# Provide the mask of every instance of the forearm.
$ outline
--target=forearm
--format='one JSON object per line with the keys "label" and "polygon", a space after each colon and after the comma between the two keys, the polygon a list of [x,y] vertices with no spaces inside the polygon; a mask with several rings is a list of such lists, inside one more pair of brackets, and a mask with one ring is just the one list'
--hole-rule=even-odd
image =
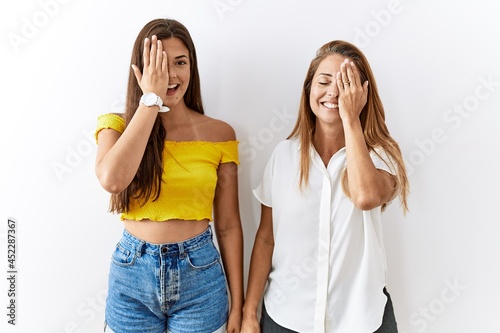
{"label": "forearm", "polygon": [[231,305],[231,309],[235,311],[241,311],[243,304],[244,295],[243,290],[243,235],[241,225],[240,223],[234,223],[232,227],[217,230],[217,238],[225,271],[230,293]]}
{"label": "forearm", "polygon": [[257,235],[251,257],[250,269],[245,303],[243,309],[243,316],[247,318],[253,318],[257,316],[257,310],[265,288],[271,269],[272,257],[274,246],[273,242],[269,240],[260,238],[258,233]]}
{"label": "forearm", "polygon": [[96,173],[98,178],[106,189],[112,189],[112,192],[120,192],[128,186],[133,179],[138,169],[144,154],[150,135],[151,131],[156,120],[159,108],[155,106],[151,108],[141,104],[138,108],[134,116],[123,133],[116,142],[96,164]]}
{"label": "forearm", "polygon": [[240,313],[243,302],[243,235],[239,211],[237,167],[236,163],[220,163],[218,170],[218,179],[214,199],[214,223],[216,234],[227,279],[230,293],[232,309],[237,309]]}
{"label": "forearm", "polygon": [[362,209],[370,209],[383,203],[385,196],[385,179],[381,176],[380,172],[375,166],[370,156],[370,153],[366,144],[362,130],[361,124],[358,117],[349,121],[344,121],[344,127],[346,152],[348,187],[351,198],[355,204]]}

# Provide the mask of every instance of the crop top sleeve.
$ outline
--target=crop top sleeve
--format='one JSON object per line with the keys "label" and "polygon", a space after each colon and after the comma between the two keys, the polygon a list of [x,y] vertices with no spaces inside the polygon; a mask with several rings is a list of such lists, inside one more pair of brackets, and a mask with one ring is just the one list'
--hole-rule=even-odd
{"label": "crop top sleeve", "polygon": [[116,114],[108,113],[110,114],[104,114],[98,117],[97,122],[97,127],[95,133],[96,144],[97,143],[98,143],[97,137],[99,132],[104,129],[113,129],[121,133],[123,133],[125,128],[125,121],[123,118]]}
{"label": "crop top sleeve", "polygon": [[[201,220],[205,219],[212,220],[212,211],[218,177],[217,171],[221,163],[231,163],[239,164],[238,155],[238,141],[213,142],[205,141],[172,141],[166,140],[163,152],[163,164],[162,185],[159,197],[154,202],[152,198],[142,206],[140,200],[131,197],[129,211],[121,213],[121,219],[134,220],[139,221],[145,219],[156,221],[164,221],[173,219],[190,220]],[[96,137],[101,129],[113,129],[123,134],[125,127],[125,120],[116,114],[107,114],[99,117],[96,132]]]}

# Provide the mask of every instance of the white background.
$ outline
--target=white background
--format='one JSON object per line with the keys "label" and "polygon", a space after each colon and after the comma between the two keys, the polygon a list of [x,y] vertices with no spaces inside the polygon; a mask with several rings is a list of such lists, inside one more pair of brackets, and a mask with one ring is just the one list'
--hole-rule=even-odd
{"label": "white background", "polygon": [[[473,0],[280,1],[248,0],[134,1],[29,0],[4,2],[0,11],[1,43],[0,200],[0,309],[1,332],[102,332],[110,255],[123,229],[118,217],[107,212],[109,195],[98,185],[93,169],[96,149],[92,136],[98,114],[122,111],[132,45],[143,24],[157,17],[175,18],[185,24],[192,34],[198,53],[203,97],[207,115],[224,120],[235,128],[240,144],[240,204],[245,237],[245,270],[246,274],[260,209],[250,190],[256,186],[273,147],[290,133],[294,123],[305,73],[316,49],[330,40],[343,39],[359,45],[371,63],[385,108],[388,126],[402,149],[411,181],[410,213],[403,217],[396,200],[384,214],[385,238],[389,269],[389,287],[401,333],[430,332],[445,333],[500,332],[499,311],[500,252],[498,206],[499,168],[500,45],[498,39],[500,25],[493,1]],[[16,327],[7,324],[7,217],[17,218],[18,271]]]}

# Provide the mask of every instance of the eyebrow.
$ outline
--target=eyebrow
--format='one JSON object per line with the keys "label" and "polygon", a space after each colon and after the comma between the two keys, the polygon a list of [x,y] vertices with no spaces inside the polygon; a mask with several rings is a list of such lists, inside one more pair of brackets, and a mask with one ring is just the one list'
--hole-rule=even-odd
{"label": "eyebrow", "polygon": [[177,56],[173,59],[187,58],[187,56],[185,55],[180,55],[178,56]]}
{"label": "eyebrow", "polygon": [[334,76],[328,73],[319,73],[318,76],[324,75],[325,76],[333,77]]}

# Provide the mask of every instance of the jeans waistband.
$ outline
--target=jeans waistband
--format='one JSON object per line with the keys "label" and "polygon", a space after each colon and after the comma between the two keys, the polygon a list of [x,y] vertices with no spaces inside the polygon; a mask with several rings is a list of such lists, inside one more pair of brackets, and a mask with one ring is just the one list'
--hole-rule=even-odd
{"label": "jeans waistband", "polygon": [[212,231],[210,225],[204,232],[192,238],[176,243],[172,243],[156,244],[147,242],[136,237],[131,234],[125,229],[120,243],[130,250],[135,251],[138,256],[144,253],[152,255],[182,255],[186,251],[193,250],[202,246],[206,243],[212,240]]}

